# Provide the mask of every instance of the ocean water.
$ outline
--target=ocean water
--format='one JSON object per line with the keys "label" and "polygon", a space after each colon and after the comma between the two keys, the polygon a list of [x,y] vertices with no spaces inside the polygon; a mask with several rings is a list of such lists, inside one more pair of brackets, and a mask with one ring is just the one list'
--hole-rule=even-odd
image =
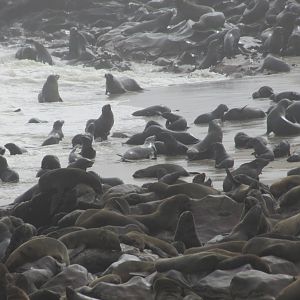
{"label": "ocean water", "polygon": [[[142,131],[149,118],[131,116],[133,111],[152,105],[161,104],[168,105],[172,110],[176,110],[188,120],[191,133],[200,139],[204,138],[207,132],[207,126],[194,126],[193,121],[199,114],[211,111],[220,103],[225,103],[230,108],[248,105],[267,110],[271,102],[267,100],[252,100],[251,93],[263,85],[271,85],[275,91],[290,90],[299,90],[299,69],[295,68],[290,74],[284,74],[238,79],[228,79],[221,75],[209,72],[208,70],[198,71],[188,75],[174,74],[159,72],[157,67],[133,63],[133,70],[121,73],[136,79],[145,90],[141,93],[128,93],[115,97],[105,96],[105,70],[68,65],[63,61],[55,59],[55,66],[24,60],[17,60],[13,57],[17,49],[12,48],[0,48],[0,145],[12,142],[28,150],[26,154],[11,156],[5,152],[9,165],[20,174],[20,182],[13,184],[0,183],[0,205],[11,203],[15,198],[37,182],[36,173],[45,154],[54,154],[58,156],[62,166],[67,166],[73,136],[84,131],[86,120],[99,117],[103,105],[110,103],[115,117],[115,123],[111,132],[123,132],[129,135]],[[130,146],[124,144],[124,139],[110,137],[107,141],[93,144],[97,152],[95,165],[91,168],[103,177],[119,177],[127,183],[141,184],[147,180],[136,180],[131,176],[136,170],[153,164],[166,162],[179,164],[191,171],[206,172],[213,180],[215,187],[221,188],[225,172],[214,168],[214,161],[209,160],[190,162],[183,156],[172,158],[158,157],[157,161],[149,160],[134,162],[122,162],[118,154],[124,153]],[[235,167],[252,159],[251,150],[239,150],[234,148],[233,137],[239,131],[244,131],[251,136],[264,134],[266,130],[266,119],[246,122],[224,122],[222,126],[224,133],[224,146],[235,159]],[[64,103],[38,103],[37,96],[49,74],[60,74],[59,90]],[[270,183],[275,179],[284,176],[289,168],[296,167],[298,163],[287,163],[285,159],[280,159],[266,167],[261,177],[263,182]],[[65,137],[60,144],[43,147],[40,146],[51,130],[53,122],[60,119],[65,120],[63,130]],[[300,149],[300,137],[288,138],[294,149]],[[28,120],[33,117],[48,121],[48,123],[36,124],[28,124]],[[281,140],[272,136],[268,138],[271,146]],[[155,120],[164,123],[162,118],[156,117]],[[13,112],[20,107],[21,112]],[[112,72],[117,76],[122,74]]]}

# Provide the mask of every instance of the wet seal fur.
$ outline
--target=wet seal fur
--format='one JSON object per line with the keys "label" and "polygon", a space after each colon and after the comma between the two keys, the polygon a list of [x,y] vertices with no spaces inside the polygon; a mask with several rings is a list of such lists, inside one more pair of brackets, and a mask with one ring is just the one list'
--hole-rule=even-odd
{"label": "wet seal fur", "polygon": [[227,153],[223,144],[219,142],[218,142],[214,144],[213,145],[214,154],[215,162],[215,168],[232,168],[234,164],[234,159],[230,157],[228,153]]}
{"label": "wet seal fur", "polygon": [[216,109],[209,113],[204,114],[200,115],[194,120],[194,124],[203,124],[208,123],[213,120],[215,119],[219,119],[223,120],[225,111],[228,111],[228,107],[224,104],[220,104]]}
{"label": "wet seal fur", "polygon": [[58,120],[53,123],[53,127],[51,131],[46,139],[42,144],[42,146],[57,144],[63,139],[64,135],[62,131],[62,126],[64,125],[64,121],[62,120]]}
{"label": "wet seal fur", "polygon": [[111,94],[109,95],[116,94],[120,94],[124,93],[128,91],[141,91],[143,90],[135,80],[128,77],[124,77],[118,78],[109,73],[105,73],[106,83],[106,90],[105,94]]}
{"label": "wet seal fur", "polygon": [[267,118],[267,134],[269,134],[273,131],[275,135],[284,136],[295,135],[300,134],[300,125],[298,124],[293,123],[286,118],[285,116],[286,108],[291,104],[291,100],[283,99],[274,107],[268,115]]}
{"label": "wet seal fur", "polygon": [[212,158],[214,153],[213,152],[213,145],[218,142],[222,142],[223,137],[223,133],[221,128],[217,121],[218,120],[213,120],[209,122],[208,132],[206,136],[203,140],[196,144],[191,147],[186,153],[189,160],[196,160],[201,159]]}
{"label": "wet seal fur", "polygon": [[96,139],[107,140],[107,138],[110,133],[110,131],[114,124],[114,117],[110,104],[107,104],[102,107],[102,113],[98,119],[91,119],[87,121],[86,126],[86,130],[92,124],[90,123],[94,123],[95,126],[94,131],[94,138]]}
{"label": "wet seal fur", "polygon": [[63,102],[59,94],[58,87],[58,83],[59,75],[49,75],[44,85],[43,86],[42,91],[39,93],[38,98],[39,103],[52,102]]}

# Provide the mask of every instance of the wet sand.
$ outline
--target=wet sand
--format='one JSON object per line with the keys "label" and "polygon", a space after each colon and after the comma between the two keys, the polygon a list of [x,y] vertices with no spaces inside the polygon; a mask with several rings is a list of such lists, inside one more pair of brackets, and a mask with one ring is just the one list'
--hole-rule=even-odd
{"label": "wet sand", "polygon": [[[193,124],[194,119],[200,114],[213,110],[218,104],[222,103],[226,104],[229,108],[248,106],[263,109],[265,112],[273,102],[268,99],[252,99],[252,93],[261,86],[266,85],[272,86],[275,92],[280,92],[286,90],[300,91],[297,88],[299,81],[299,72],[296,68],[294,72],[287,74],[266,75],[237,79],[231,79],[220,81],[186,85],[179,85],[161,88],[152,88],[141,93],[122,95],[116,98],[112,97],[110,101],[127,99],[127,104],[138,108],[142,108],[153,105],[160,104],[167,105],[173,110],[178,110],[178,113],[186,118],[190,127],[189,131],[195,136],[200,139],[204,138],[207,132],[207,125],[200,126]],[[129,163],[119,162],[112,159],[111,163],[103,162],[96,162],[94,169],[105,176],[120,176],[125,182],[141,184],[147,180],[136,180],[131,177],[134,171],[152,164],[168,162],[169,163],[176,163],[191,171],[205,172],[211,177],[216,188],[221,188],[225,174],[225,170],[219,170],[215,169],[213,160],[188,161],[184,156],[179,156],[172,158],[167,158],[161,156],[155,161],[144,161]],[[235,160],[235,168],[242,164],[255,158],[252,154],[253,149],[242,150],[234,148],[234,137],[237,132],[242,131],[251,136],[255,136],[264,135],[266,131],[266,119],[258,119],[253,121],[237,122],[226,121],[221,125],[224,133],[223,142],[227,151]],[[299,163],[288,163],[285,158],[280,158],[270,163],[264,170],[261,176],[261,181],[267,185],[279,178],[286,176],[287,170],[294,168],[300,165]],[[271,135],[267,137],[270,147],[278,143],[283,139],[287,139],[291,145],[291,152],[296,149],[300,149],[300,137],[277,137]],[[116,147],[117,151],[125,151],[129,146],[125,145]],[[132,128],[132,132],[137,132],[142,131],[143,126]],[[152,118],[132,117],[144,120],[144,124]],[[163,124],[165,120],[159,117],[153,119]]]}

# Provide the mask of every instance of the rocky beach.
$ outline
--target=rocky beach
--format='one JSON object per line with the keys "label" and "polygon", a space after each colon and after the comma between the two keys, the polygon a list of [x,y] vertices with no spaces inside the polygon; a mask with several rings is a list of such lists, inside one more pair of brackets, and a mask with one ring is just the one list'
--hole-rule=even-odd
{"label": "rocky beach", "polygon": [[135,0],[131,1],[69,0],[0,0],[0,110],[1,114],[0,157],[0,300],[35,300],[40,299],[93,300],[135,299],[156,300],[176,299],[189,300],[300,300],[300,208],[299,204],[300,182],[300,92],[299,87],[300,21],[300,5],[298,1],[276,0],[229,1],[215,0]]}

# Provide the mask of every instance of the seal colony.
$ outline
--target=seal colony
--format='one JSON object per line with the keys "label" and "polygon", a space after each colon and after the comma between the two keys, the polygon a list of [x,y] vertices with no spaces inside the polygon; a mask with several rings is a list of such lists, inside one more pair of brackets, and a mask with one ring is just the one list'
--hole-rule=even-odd
{"label": "seal colony", "polygon": [[[109,142],[112,128],[116,125],[113,108],[109,103],[99,108],[98,119],[87,120],[85,134],[74,133],[70,158],[78,149],[82,149],[67,168],[62,167],[56,155],[46,155],[42,161],[37,183],[8,206],[0,209],[0,299],[134,299],[166,299],[199,300],[222,299],[291,300],[300,298],[299,264],[300,260],[300,207],[299,203],[300,175],[296,174],[280,178],[268,186],[259,180],[265,167],[291,154],[288,140],[282,141],[272,150],[264,137],[251,137],[241,131],[236,134],[234,141],[238,152],[241,148],[253,149],[253,156],[238,167],[222,143],[228,122],[245,122],[251,119],[265,119],[266,134],[285,137],[300,135],[300,125],[294,101],[299,100],[299,93],[290,91],[275,94],[272,88],[263,86],[253,93],[253,98],[269,99],[275,101],[267,113],[252,107],[230,108],[221,103],[211,112],[201,111],[194,124],[207,124],[207,135],[199,139],[188,132],[188,124],[194,122],[162,105],[154,105],[134,113],[132,117],[141,116],[154,117],[162,123],[149,119],[144,131],[136,134],[127,140],[128,145],[139,145],[129,149],[122,157],[125,165],[130,160],[147,159],[158,156],[184,156],[188,160],[211,160],[224,176],[223,190],[214,189],[212,180],[205,173],[191,172],[174,163],[155,164],[132,173],[133,178],[151,178],[151,182],[140,185],[127,184],[118,178],[106,178],[87,170],[97,158],[96,153],[92,146],[94,142]],[[175,57],[179,49],[184,50],[169,69],[192,63],[200,68],[215,66],[218,71],[220,56],[233,57],[239,52],[245,56],[252,54],[247,45],[239,43],[240,38],[259,32],[264,42],[262,52],[267,55],[260,68],[275,71],[287,71],[291,68],[273,54],[298,54],[297,35],[300,11],[298,3],[283,1],[242,1],[192,0],[127,2],[107,1],[107,11],[96,2],[81,3],[73,1],[29,1],[0,4],[0,19],[3,23],[25,17],[28,12],[40,13],[28,27],[41,26],[48,33],[63,27],[72,27],[68,55],[62,57],[76,62],[89,61],[100,67],[106,62],[121,67],[122,58],[113,52],[117,49],[131,57]],[[93,37],[86,27],[79,30],[66,20],[43,18],[43,8],[48,11],[71,11],[75,18],[95,18],[94,12],[100,14],[92,25],[103,30],[96,40],[98,45],[111,46],[112,52],[103,54],[101,60],[92,50]],[[107,94],[142,91],[135,79],[114,77],[112,73],[106,73]],[[17,58],[31,58],[52,65],[53,61],[46,48],[36,42],[29,41],[35,48],[26,48],[18,52]],[[39,97],[40,102],[62,102],[58,92],[57,75],[50,74]],[[20,176],[10,168],[4,155],[5,149],[0,157],[0,179],[8,184],[16,183]],[[42,146],[57,144],[65,137],[61,129],[65,121],[57,120]],[[4,146],[10,151],[10,155],[25,153],[16,144],[8,143]],[[115,23],[121,24],[118,14],[121,10],[126,15],[137,16],[128,22],[114,27]],[[199,66],[194,56],[195,49],[204,51]],[[169,29],[177,38],[167,39]],[[192,37],[194,42],[187,45],[183,41]],[[174,6],[177,14],[169,13]],[[185,31],[184,39],[178,38]]]}

